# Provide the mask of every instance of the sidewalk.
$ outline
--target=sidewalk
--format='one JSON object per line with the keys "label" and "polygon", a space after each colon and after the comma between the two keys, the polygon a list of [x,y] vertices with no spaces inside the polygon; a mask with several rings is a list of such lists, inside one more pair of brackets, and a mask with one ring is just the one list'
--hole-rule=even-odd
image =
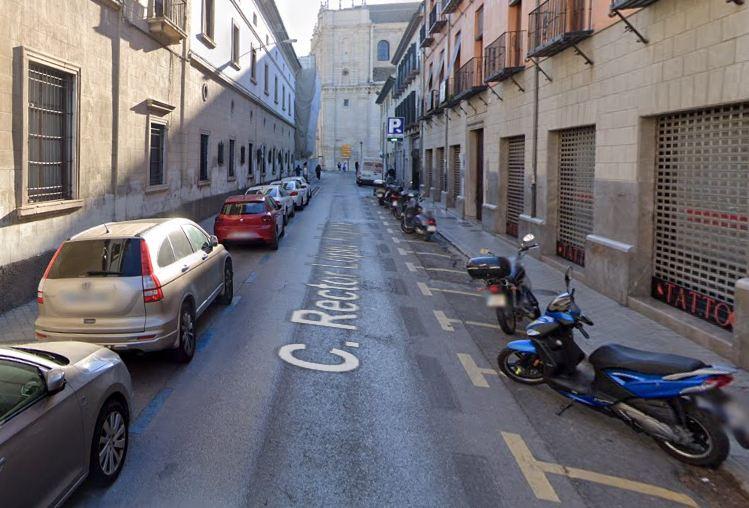
{"label": "sidewalk", "polygon": [[[36,301],[32,300],[22,305],[14,308],[4,313],[0,313],[0,344],[16,343],[23,342],[32,342],[35,340],[34,327],[34,322],[37,316],[37,306]],[[207,231],[212,234],[215,214],[198,223]]]}
{"label": "sidewalk", "polygon": [[[705,362],[723,365],[733,365],[730,361],[703,347],[629,308],[624,306],[576,281],[573,274],[572,286],[576,289],[576,301],[584,311],[597,325],[586,329],[592,337],[589,341],[582,339],[577,342],[587,353],[604,344],[614,342],[644,350],[677,354],[698,358]],[[482,248],[501,256],[514,256],[517,252],[517,245],[514,240],[486,232],[478,221],[461,219],[451,211],[430,200],[424,200],[423,207],[433,212],[438,224],[438,231],[446,240],[467,257],[479,256]],[[538,296],[541,307],[545,308],[552,297],[548,291],[559,292],[564,289],[563,273],[547,264],[529,256],[524,259],[525,268],[535,290],[545,290]],[[749,493],[749,450],[743,449],[732,439],[731,454],[723,467],[728,472],[740,483],[745,491]],[[749,411],[749,372],[739,369],[729,391]]]}

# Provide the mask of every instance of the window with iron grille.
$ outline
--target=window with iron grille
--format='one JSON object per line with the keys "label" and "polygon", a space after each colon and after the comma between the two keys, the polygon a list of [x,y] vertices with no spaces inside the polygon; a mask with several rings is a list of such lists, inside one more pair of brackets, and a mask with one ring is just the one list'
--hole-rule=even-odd
{"label": "window with iron grille", "polygon": [[[451,161],[450,159],[452,173],[453,185],[451,196],[455,198],[461,193],[461,170],[460,157],[461,149],[460,145],[456,145],[450,148],[451,154]],[[445,182],[443,190],[447,192],[447,180]]]}
{"label": "window with iron grille", "polygon": [[524,169],[525,141],[524,136],[518,136],[507,139],[506,167],[507,175],[507,191],[506,234],[516,237],[518,236],[518,229],[519,215],[523,212],[524,202]]}
{"label": "window with iron grille", "polygon": [[158,123],[150,123],[150,130],[149,171],[149,186],[155,186],[165,184],[164,171],[164,163],[166,132],[166,126]]}
{"label": "window with iron grille", "polygon": [[75,78],[71,75],[47,66],[32,62],[29,64],[28,103],[28,166],[27,197],[29,202],[36,202],[73,199],[73,184],[74,148],[73,137],[75,93]]}
{"label": "window with iron grille", "polygon": [[218,142],[217,151],[217,164],[221,167],[224,163],[224,144],[223,140]]}
{"label": "window with iron grille", "polygon": [[749,273],[749,135],[749,102],[665,115],[658,118],[655,188],[653,275],[653,296],[694,315],[725,328],[732,328],[735,282]]}
{"label": "window with iron grille", "polygon": [[246,160],[246,154],[245,150],[246,150],[245,146],[241,146],[240,149],[240,165],[244,165]]}
{"label": "window with iron grille", "polygon": [[248,178],[252,177],[254,172],[253,159],[253,143],[249,143],[248,152]]}
{"label": "window with iron grille", "polygon": [[228,178],[235,178],[235,140],[231,139],[229,140],[228,167]]}
{"label": "window with iron grille", "polygon": [[595,125],[564,130],[559,132],[559,213],[557,247],[557,255],[582,266],[585,262],[585,243],[587,235],[593,232],[593,193],[595,166]]}
{"label": "window with iron grille", "polygon": [[200,156],[199,179],[201,181],[205,181],[209,180],[208,171],[209,134],[200,134]]}

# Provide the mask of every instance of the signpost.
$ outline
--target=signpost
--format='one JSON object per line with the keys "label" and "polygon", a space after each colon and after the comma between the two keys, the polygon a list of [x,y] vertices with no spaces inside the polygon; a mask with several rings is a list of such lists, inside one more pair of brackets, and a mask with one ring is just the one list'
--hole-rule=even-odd
{"label": "signpost", "polygon": [[397,141],[403,139],[405,122],[405,117],[388,117],[387,122],[387,137],[388,141]]}

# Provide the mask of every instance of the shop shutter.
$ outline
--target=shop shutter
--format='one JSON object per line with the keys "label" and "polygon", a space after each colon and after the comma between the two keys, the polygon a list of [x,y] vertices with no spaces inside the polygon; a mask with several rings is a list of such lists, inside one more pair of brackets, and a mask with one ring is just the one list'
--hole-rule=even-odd
{"label": "shop shutter", "polygon": [[[458,195],[460,195],[461,187],[460,146],[461,145],[456,145],[451,148],[452,162],[451,160],[453,185],[452,194],[453,199],[457,198]],[[445,192],[448,189],[445,187]]]}
{"label": "shop shutter", "polygon": [[734,288],[736,280],[748,275],[749,225],[749,103],[745,103],[666,115],[658,118],[658,145],[655,190],[653,278],[653,296],[701,318],[730,329],[733,321]]}
{"label": "shop shutter", "polygon": [[585,257],[585,241],[588,234],[592,233],[593,225],[593,190],[595,167],[595,125],[559,131],[559,212],[557,250],[558,255],[584,267]]}
{"label": "shop shutter", "polygon": [[507,200],[506,223],[506,233],[514,237],[518,237],[518,227],[519,215],[523,213],[524,203],[524,156],[525,152],[524,139],[523,135],[507,139]]}

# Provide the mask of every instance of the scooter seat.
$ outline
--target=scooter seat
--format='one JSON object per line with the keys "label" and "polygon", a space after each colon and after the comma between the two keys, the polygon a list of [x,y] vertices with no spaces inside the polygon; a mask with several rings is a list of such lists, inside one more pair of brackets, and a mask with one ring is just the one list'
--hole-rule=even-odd
{"label": "scooter seat", "polygon": [[598,369],[602,370],[615,368],[629,370],[645,374],[664,375],[693,371],[707,366],[702,362],[692,358],[677,355],[648,352],[615,344],[601,346],[589,356],[589,362]]}

